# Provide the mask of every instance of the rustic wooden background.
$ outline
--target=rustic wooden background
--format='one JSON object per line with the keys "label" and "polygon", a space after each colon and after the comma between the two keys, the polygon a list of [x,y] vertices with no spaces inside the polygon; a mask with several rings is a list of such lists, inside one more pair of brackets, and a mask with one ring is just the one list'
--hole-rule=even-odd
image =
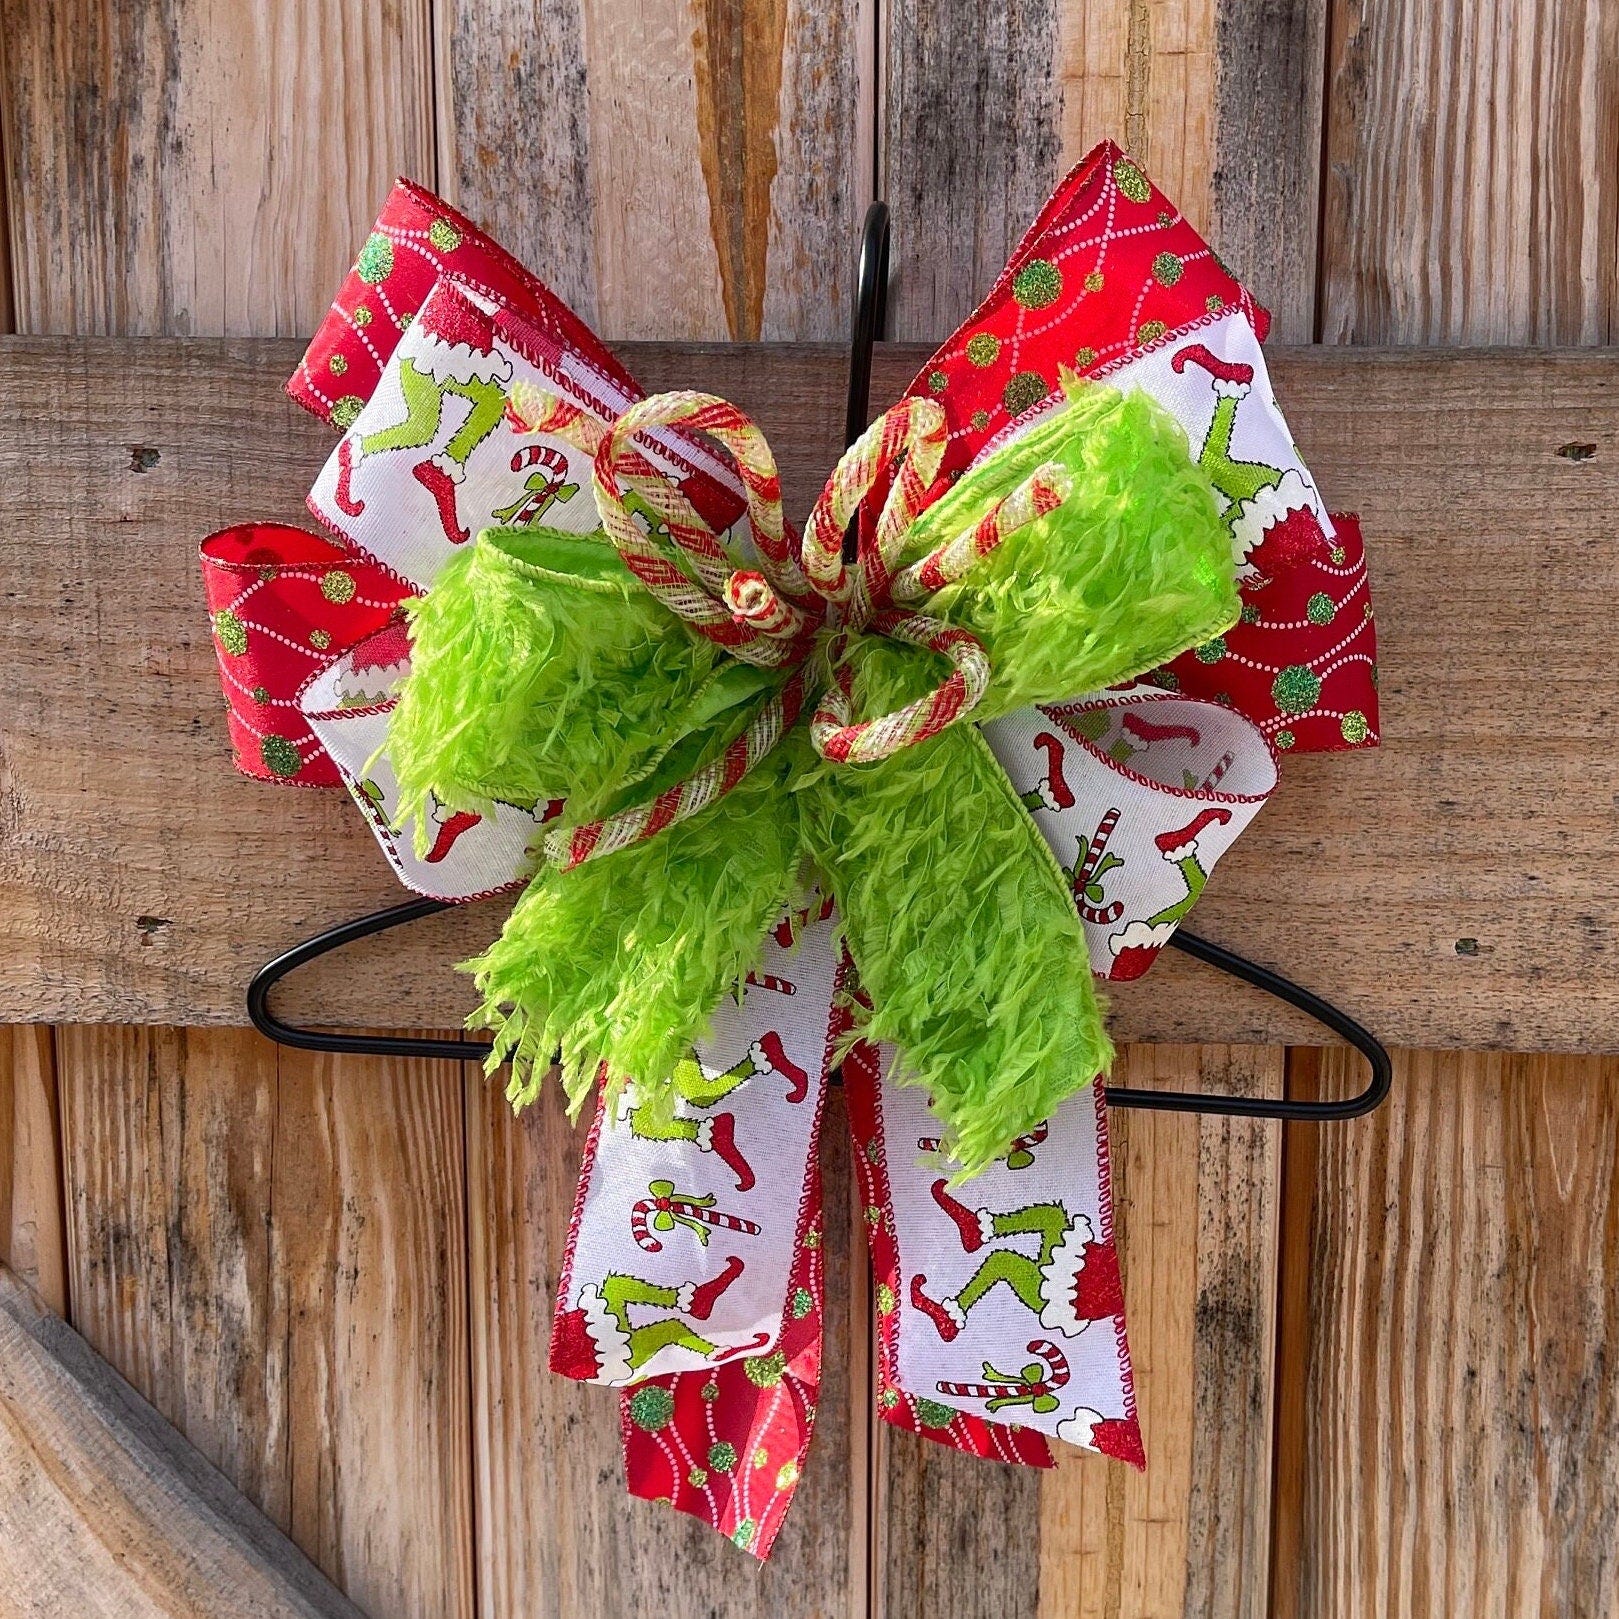
{"label": "rustic wooden background", "polygon": [[[1619,1615],[1619,1063],[1607,1058],[1404,1052],[1391,1104],[1370,1121],[1321,1131],[1132,1114],[1116,1128],[1128,1284],[1152,1470],[1144,1477],[1077,1455],[1046,1479],[973,1463],[870,1424],[867,1320],[853,1220],[832,1220],[835,1308],[819,1443],[777,1558],[760,1574],[706,1531],[618,1494],[614,1399],[544,1375],[545,1332],[578,1143],[553,1108],[515,1124],[478,1074],[455,1066],[309,1057],[234,1030],[65,1024],[0,1028],[0,1254],[368,1611],[379,1616],[707,1614],[1300,1618]],[[0,0],[0,121],[7,225],[0,313],[16,333],[304,336],[313,327],[396,171],[422,178],[488,225],[611,338],[842,338],[852,238],[868,198],[882,193],[897,214],[891,336],[937,340],[966,313],[1063,167],[1104,133],[1119,135],[1274,309],[1281,343],[1604,345],[1619,301],[1619,0],[387,0]],[[1182,1081],[1312,1095],[1357,1082],[1341,1054],[1298,1048],[1137,1046],[1125,1056],[1125,1082]],[[828,1197],[847,1209],[848,1175],[834,1163]],[[0,832],[12,809],[0,753]]]}

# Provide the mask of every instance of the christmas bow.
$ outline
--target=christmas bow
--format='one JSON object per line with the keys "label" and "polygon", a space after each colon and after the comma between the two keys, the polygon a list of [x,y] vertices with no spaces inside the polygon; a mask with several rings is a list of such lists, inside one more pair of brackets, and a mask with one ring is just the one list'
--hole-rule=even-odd
{"label": "christmas bow", "polygon": [[[1270,395],[1259,345],[1266,318],[1132,162],[1104,145],[1062,183],[986,301],[841,465],[798,543],[785,523],[764,438],[723,402],[678,395],[645,402],[621,366],[542,285],[439,200],[401,182],[289,389],[345,431],[309,502],[336,541],[256,525],[207,541],[204,568],[239,764],[254,775],[347,782],[407,884],[452,899],[529,884],[478,973],[525,1097],[555,1043],[571,1056],[576,1097],[607,1062],[558,1295],[551,1364],[566,1375],[622,1385],[630,1487],[696,1513],[763,1557],[789,1503],[813,1424],[821,1345],[819,1126],[834,1054],[840,1052],[877,1283],[882,1417],[977,1454],[1047,1464],[1046,1434],[1141,1461],[1113,1240],[1102,1088],[1058,1101],[1099,1067],[1108,1048],[1082,966],[1119,979],[1144,971],[1275,781],[1275,750],[1368,745],[1377,736],[1370,613],[1355,523],[1328,518]],[[832,897],[789,899],[805,851]],[[844,571],[840,537],[859,522],[858,564]],[[1169,659],[1144,685],[1098,690]]]}

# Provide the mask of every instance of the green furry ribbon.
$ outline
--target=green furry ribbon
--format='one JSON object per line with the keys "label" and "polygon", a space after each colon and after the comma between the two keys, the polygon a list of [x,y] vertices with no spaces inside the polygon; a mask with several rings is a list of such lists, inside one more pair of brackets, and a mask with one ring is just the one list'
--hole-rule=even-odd
{"label": "green furry ribbon", "polygon": [[[576,1109],[604,1067],[611,1087],[629,1079],[652,1105],[671,1105],[670,1073],[756,960],[766,931],[801,885],[819,881],[836,899],[847,944],[871,1004],[861,1032],[899,1047],[898,1077],[927,1087],[947,1148],[972,1175],[1111,1063],[1080,920],[1054,858],[974,724],[959,724],[874,764],[833,764],[817,756],[800,724],[725,796],[653,836],[569,869],[543,863],[494,944],[469,965],[484,1003],[474,1021],[497,1031],[492,1064],[510,1060],[513,1104],[528,1102],[556,1051]],[[408,813],[438,802],[487,814],[564,798],[564,827],[647,801],[723,752],[784,678],[736,662],[657,603],[600,538],[497,528],[447,565],[430,596],[412,608],[413,667],[390,725],[388,750]],[[1041,463],[1060,461],[1073,481],[1070,496],[921,605],[921,612],[975,634],[989,653],[993,678],[973,720],[1083,694],[1140,674],[1232,626],[1239,612],[1229,541],[1211,489],[1175,421],[1147,397],[1086,384],[1065,407],[964,476],[911,526],[909,561],[969,528]],[[857,634],[848,657],[857,712],[885,714],[938,686],[946,665],[935,653]]]}

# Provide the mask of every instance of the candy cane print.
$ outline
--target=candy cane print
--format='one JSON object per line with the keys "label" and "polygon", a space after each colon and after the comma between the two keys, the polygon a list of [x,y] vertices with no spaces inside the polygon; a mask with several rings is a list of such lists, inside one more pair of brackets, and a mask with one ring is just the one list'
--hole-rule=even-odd
{"label": "candy cane print", "polygon": [[1092,905],[1087,898],[1087,890],[1095,878],[1113,832],[1120,818],[1120,809],[1111,806],[1104,815],[1087,847],[1085,858],[1073,875],[1072,886],[1076,906],[1084,920],[1100,925],[1111,925],[1123,915],[1125,905],[1117,900],[1103,906]]}
{"label": "candy cane print", "polygon": [[650,1196],[633,1204],[630,1219],[632,1234],[638,1246],[649,1253],[662,1252],[663,1244],[653,1231],[670,1232],[679,1224],[685,1226],[706,1246],[709,1228],[756,1236],[761,1228],[757,1223],[713,1208],[712,1195],[677,1194],[672,1181],[655,1179],[649,1186]]}

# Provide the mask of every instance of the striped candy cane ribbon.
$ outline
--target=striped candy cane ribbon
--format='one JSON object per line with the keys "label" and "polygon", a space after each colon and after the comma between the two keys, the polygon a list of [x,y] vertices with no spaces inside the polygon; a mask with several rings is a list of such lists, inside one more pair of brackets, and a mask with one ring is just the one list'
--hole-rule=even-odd
{"label": "striped candy cane ribbon", "polygon": [[[737,658],[762,668],[792,671],[721,755],[653,800],[578,827],[553,831],[544,842],[545,858],[568,869],[645,839],[703,810],[737,786],[814,702],[810,734],[817,751],[834,763],[869,763],[926,740],[978,707],[992,674],[987,651],[976,636],[906,607],[960,578],[1016,531],[1058,507],[1071,490],[1067,471],[1054,463],[1040,467],[968,531],[945,542],[911,568],[895,572],[912,526],[928,502],[946,442],[943,412],[931,400],[908,398],[887,412],[843,455],[811,513],[802,542],[784,520],[776,461],[761,430],[737,407],[713,395],[689,391],[652,396],[631,406],[609,427],[535,389],[524,389],[510,403],[515,416],[536,431],[556,432],[593,455],[595,497],[603,527],[628,569],[669,611]],[[663,469],[648,461],[636,441],[650,429],[675,427],[709,436],[727,451],[744,493],[750,559],[712,529]],[[933,692],[894,712],[858,721],[851,717],[850,651],[864,632],[944,655],[953,670]],[[843,535],[866,495],[892,474],[881,512],[852,569],[842,560]],[[637,512],[657,519],[648,529]]]}

